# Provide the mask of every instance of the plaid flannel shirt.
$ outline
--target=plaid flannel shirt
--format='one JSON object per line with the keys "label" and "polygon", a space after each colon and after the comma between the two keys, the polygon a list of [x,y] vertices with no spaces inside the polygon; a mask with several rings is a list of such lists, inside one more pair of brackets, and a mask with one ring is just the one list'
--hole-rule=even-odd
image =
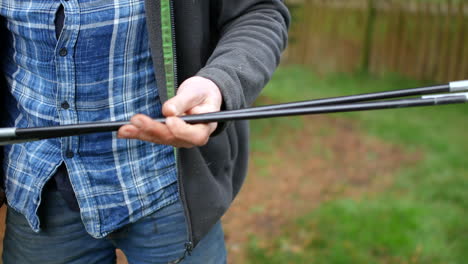
{"label": "plaid flannel shirt", "polygon": [[[2,0],[0,4],[0,15],[5,18],[9,34],[0,38],[8,43],[7,57],[2,59],[2,66],[7,80],[10,96],[6,98],[8,113],[7,122],[9,126],[22,127],[49,126],[101,121],[127,120],[136,113],[142,113],[153,117],[161,116],[161,108],[149,48],[143,0],[71,0],[67,1],[45,0]],[[140,141],[116,139],[116,133],[99,133],[7,146],[4,151],[5,188],[10,206],[25,215],[34,231],[40,231],[40,222],[36,213],[40,203],[42,188],[61,163],[65,162],[79,204],[83,222],[88,232],[98,239],[128,223],[133,222],[178,199],[177,175],[173,148]],[[55,34],[54,18],[60,5],[64,5],[65,13],[64,27],[58,39]]]}

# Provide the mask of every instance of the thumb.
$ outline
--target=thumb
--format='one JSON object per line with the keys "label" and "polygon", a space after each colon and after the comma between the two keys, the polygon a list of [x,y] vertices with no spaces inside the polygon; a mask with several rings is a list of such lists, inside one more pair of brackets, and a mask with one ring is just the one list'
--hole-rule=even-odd
{"label": "thumb", "polygon": [[188,90],[186,93],[182,91],[172,98],[167,101],[163,106],[162,112],[164,116],[179,116],[185,113],[189,110],[203,102],[203,96],[199,93]]}

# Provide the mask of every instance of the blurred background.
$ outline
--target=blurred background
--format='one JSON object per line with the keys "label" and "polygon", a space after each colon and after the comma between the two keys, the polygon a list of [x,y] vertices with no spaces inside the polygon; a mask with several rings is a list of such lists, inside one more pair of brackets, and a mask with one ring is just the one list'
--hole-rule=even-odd
{"label": "blurred background", "polygon": [[[252,155],[249,175],[244,187],[224,220],[230,263],[274,264],[293,263],[335,264],[388,263],[414,264],[421,263],[468,263],[468,143],[466,139],[468,124],[468,105],[456,105],[422,108],[370,111],[358,113],[305,116],[252,121]],[[292,13],[293,22],[290,31],[290,41],[281,65],[257,102],[259,105],[440,84],[456,80],[468,79],[468,1],[429,0],[290,0],[287,3]]]}
{"label": "blurred background", "polygon": [[[252,121],[251,148],[252,152],[249,175],[241,192],[223,220],[229,254],[229,264],[251,264],[302,263],[330,264],[363,263],[394,264],[468,263],[468,142],[465,137],[468,126],[468,105],[372,111],[355,113],[279,118]],[[433,85],[468,78],[468,0],[288,0],[293,19],[290,32],[290,42],[280,67],[256,103],[260,105],[353,94],[418,87],[424,85]],[[119,263],[126,263],[121,253]]]}

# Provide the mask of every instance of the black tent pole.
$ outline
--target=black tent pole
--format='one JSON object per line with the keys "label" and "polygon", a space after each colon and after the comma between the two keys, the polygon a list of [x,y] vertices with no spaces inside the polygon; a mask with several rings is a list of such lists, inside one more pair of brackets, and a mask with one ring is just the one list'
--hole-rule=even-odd
{"label": "black tent pole", "polygon": [[[420,98],[360,103],[307,107],[282,109],[266,111],[245,112],[241,113],[234,111],[228,111],[206,114],[181,116],[182,119],[189,123],[198,123],[221,122],[252,119],[279,117],[285,116],[306,115],[344,112],[411,107],[466,103],[468,100],[468,93],[460,94],[447,94],[427,96]],[[129,123],[127,120],[123,122],[109,122],[95,123],[49,127],[23,128],[6,128],[0,129],[0,145],[4,145],[50,138],[80,135],[89,133],[106,132],[116,131],[122,126]],[[165,122],[164,118],[154,119],[160,122]]]}
{"label": "black tent pole", "polygon": [[335,97],[311,100],[288,103],[270,105],[246,108],[232,111],[231,113],[239,113],[276,110],[280,109],[295,108],[325,105],[330,105],[348,103],[361,102],[374,100],[378,100],[402,97],[435,94],[440,93],[463,92],[468,91],[468,80],[463,81],[456,81],[441,85],[407,89],[379,92],[354,95]]}

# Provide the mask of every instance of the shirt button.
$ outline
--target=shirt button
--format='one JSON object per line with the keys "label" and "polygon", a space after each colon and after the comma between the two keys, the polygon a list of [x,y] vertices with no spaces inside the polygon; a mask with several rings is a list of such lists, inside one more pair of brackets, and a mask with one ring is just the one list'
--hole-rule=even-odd
{"label": "shirt button", "polygon": [[66,110],[67,109],[71,108],[70,107],[69,103],[66,101],[65,101],[61,103],[61,107]]}
{"label": "shirt button", "polygon": [[61,48],[59,52],[59,55],[63,57],[67,55],[68,53],[67,49],[65,48]]}
{"label": "shirt button", "polygon": [[74,157],[74,152],[72,151],[67,151],[66,153],[66,157],[70,159]]}

